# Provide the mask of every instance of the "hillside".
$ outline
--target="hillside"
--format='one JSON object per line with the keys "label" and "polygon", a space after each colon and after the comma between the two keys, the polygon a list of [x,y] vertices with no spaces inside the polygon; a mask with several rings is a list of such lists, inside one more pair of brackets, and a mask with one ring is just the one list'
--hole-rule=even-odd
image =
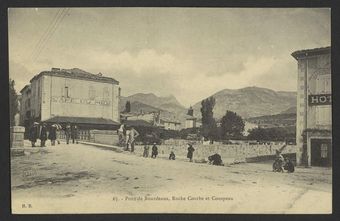
{"label": "hillside", "polygon": [[[267,115],[271,115],[278,114],[292,107],[296,106],[296,92],[290,92],[276,91],[264,88],[254,87],[246,87],[246,88],[231,90],[233,89],[228,89],[222,90],[212,95],[216,100],[216,104],[214,110],[214,117],[221,118],[225,114],[226,110],[230,110],[236,112],[244,118],[248,118]],[[200,115],[201,102],[198,102],[193,106],[195,115]]]}
{"label": "hillside", "polygon": [[157,111],[161,111],[163,116],[166,116],[166,118],[177,119],[175,120],[183,121],[183,117],[187,113],[187,108],[180,104],[176,98],[173,95],[165,97],[159,97],[152,93],[139,93],[126,97],[121,96],[120,106],[120,110],[123,111],[125,107],[126,102],[130,100],[131,106],[131,112],[139,113],[142,109],[144,112]]}

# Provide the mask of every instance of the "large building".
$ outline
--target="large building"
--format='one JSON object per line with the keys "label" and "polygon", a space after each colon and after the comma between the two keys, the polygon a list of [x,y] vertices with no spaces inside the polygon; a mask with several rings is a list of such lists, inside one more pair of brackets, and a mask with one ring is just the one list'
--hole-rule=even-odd
{"label": "large building", "polygon": [[326,48],[321,48],[302,50],[292,53],[292,55],[298,62],[297,116],[296,129],[296,141],[298,146],[297,159],[297,165],[316,166],[332,166],[332,115],[331,82],[331,47],[324,47]]}
{"label": "large building", "polygon": [[119,82],[112,78],[108,77],[104,77],[101,73],[97,74],[92,74],[76,68],[72,69],[66,69],[52,68],[51,71],[44,71],[40,73],[32,78],[29,85],[27,85],[20,91],[22,96],[22,100],[20,113],[21,117],[21,124],[27,127],[31,125],[33,121],[41,122],[66,124],[67,123],[74,123],[85,128],[115,128],[119,123],[119,105],[120,93]]}

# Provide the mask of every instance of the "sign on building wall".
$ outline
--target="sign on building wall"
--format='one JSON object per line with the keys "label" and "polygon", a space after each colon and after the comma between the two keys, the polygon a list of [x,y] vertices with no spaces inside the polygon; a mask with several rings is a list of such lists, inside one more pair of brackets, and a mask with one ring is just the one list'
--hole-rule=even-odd
{"label": "sign on building wall", "polygon": [[110,105],[110,101],[108,100],[99,100],[85,99],[75,98],[57,97],[52,97],[52,102],[63,103],[69,103],[80,104],[97,105]]}
{"label": "sign on building wall", "polygon": [[331,94],[321,94],[317,95],[309,95],[308,98],[308,103],[310,106],[323,105],[331,105],[332,101],[331,100]]}

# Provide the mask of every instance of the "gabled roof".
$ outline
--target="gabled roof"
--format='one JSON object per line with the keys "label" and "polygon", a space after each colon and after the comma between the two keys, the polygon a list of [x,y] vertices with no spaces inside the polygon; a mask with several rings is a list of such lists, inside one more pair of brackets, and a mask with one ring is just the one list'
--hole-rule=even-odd
{"label": "gabled roof", "polygon": [[24,90],[28,89],[29,91],[31,88],[32,87],[28,84],[29,85],[25,85],[20,91],[21,95],[22,94]]}
{"label": "gabled roof", "polygon": [[41,72],[37,75],[33,77],[30,81],[31,82],[36,79],[44,75],[52,76],[56,76],[68,78],[78,79],[95,81],[100,82],[115,84],[119,85],[119,82],[113,78],[109,77],[103,77],[101,73],[97,74],[93,74],[80,69],[79,68],[67,69],[52,68],[51,71],[43,71]]}
{"label": "gabled roof", "polygon": [[328,47],[324,47],[311,49],[300,50],[296,51],[291,54],[294,58],[298,60],[298,59],[310,56],[319,55],[324,54],[331,53],[331,48],[329,45]]}

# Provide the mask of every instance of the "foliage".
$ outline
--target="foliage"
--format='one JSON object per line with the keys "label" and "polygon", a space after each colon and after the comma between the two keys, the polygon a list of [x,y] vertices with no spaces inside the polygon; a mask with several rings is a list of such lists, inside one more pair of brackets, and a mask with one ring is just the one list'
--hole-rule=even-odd
{"label": "foliage", "polygon": [[18,96],[16,92],[14,87],[15,85],[15,81],[10,79],[9,80],[9,99],[10,107],[9,105],[10,115],[10,126],[13,126],[15,122],[14,123],[14,118],[15,114],[19,112],[18,101]]}
{"label": "foliage", "polygon": [[295,139],[295,130],[293,130],[289,127],[286,128],[282,127],[277,127],[275,128],[256,128],[249,130],[248,139],[252,140],[265,141],[285,141]]}
{"label": "foliage", "polygon": [[202,108],[201,106],[202,122],[202,134],[205,138],[212,139],[216,139],[217,135],[217,128],[215,120],[213,117],[213,111],[216,101],[214,97],[211,97],[206,99],[201,102]]}
{"label": "foliage", "polygon": [[199,137],[200,135],[200,128],[185,128],[187,129],[182,129],[180,132],[180,138],[182,139],[186,139],[190,138],[195,137],[194,135],[195,133],[196,137]]}
{"label": "foliage", "polygon": [[225,115],[222,117],[221,124],[222,131],[221,138],[224,139],[237,138],[241,136],[242,136],[242,132],[244,131],[244,127],[245,125],[243,120],[241,116],[237,115],[236,113],[231,111],[227,111]]}
{"label": "foliage", "polygon": [[131,111],[131,105],[130,101],[127,101],[125,105],[125,108],[124,113],[130,113]]}

